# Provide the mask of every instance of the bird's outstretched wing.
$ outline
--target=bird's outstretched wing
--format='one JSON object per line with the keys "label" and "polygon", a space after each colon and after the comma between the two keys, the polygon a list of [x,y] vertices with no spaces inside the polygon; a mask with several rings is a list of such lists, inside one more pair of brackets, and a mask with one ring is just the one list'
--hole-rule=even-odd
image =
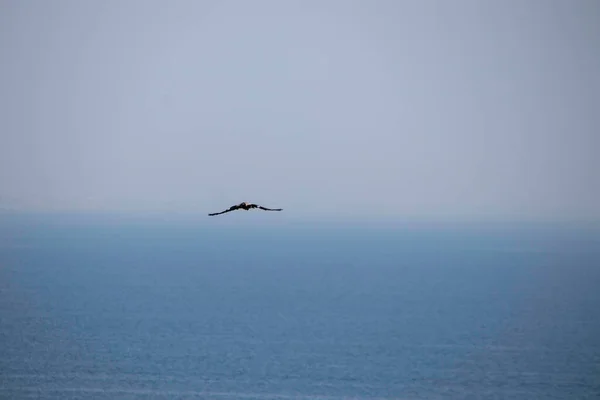
{"label": "bird's outstretched wing", "polygon": [[224,211],[214,213],[210,213],[207,215],[212,216],[223,214],[232,211],[236,210],[240,207],[237,205],[235,205]]}
{"label": "bird's outstretched wing", "polygon": [[269,211],[282,211],[282,209],[281,208],[275,209],[267,208],[262,206],[258,206],[259,209]]}

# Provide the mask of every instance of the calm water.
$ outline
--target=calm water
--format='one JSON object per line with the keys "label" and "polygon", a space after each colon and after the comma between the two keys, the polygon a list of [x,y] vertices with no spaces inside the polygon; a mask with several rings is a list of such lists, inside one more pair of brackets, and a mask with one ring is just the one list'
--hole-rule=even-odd
{"label": "calm water", "polygon": [[194,398],[227,399],[351,398],[444,399],[595,399],[600,397],[600,234],[590,229],[535,227],[425,227],[397,225],[288,225],[260,227],[258,220],[218,225],[149,221],[105,221],[82,218],[0,219],[0,399],[177,399]]}

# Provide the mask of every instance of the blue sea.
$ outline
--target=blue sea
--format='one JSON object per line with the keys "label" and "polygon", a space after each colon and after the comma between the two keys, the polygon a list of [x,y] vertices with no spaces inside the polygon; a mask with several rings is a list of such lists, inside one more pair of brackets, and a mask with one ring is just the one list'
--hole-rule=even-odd
{"label": "blue sea", "polygon": [[214,218],[128,218],[74,215],[0,216],[0,399],[596,399],[600,398],[600,229],[588,226],[540,224],[484,224],[376,222],[278,222],[274,214],[235,214]]}

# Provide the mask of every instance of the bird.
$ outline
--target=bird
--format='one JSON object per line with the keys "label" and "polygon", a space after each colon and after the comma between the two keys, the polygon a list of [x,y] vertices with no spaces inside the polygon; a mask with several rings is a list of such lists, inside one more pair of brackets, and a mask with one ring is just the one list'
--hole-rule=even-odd
{"label": "bird", "polygon": [[282,209],[281,208],[275,209],[268,208],[255,204],[243,202],[239,204],[231,206],[231,207],[223,211],[214,213],[210,213],[207,215],[212,216],[213,216],[222,214],[240,209],[242,209],[248,211],[248,210],[256,208],[267,211],[282,211]]}

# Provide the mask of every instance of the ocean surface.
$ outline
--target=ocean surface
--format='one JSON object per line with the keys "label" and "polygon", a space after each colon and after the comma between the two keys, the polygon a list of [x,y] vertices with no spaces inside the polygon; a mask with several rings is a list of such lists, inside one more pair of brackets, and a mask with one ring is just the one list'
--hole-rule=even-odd
{"label": "ocean surface", "polygon": [[0,216],[0,399],[489,399],[600,399],[600,230],[588,227],[521,224],[502,225],[370,223],[276,223],[273,214],[249,217],[242,213],[215,220],[109,218],[77,216]]}

